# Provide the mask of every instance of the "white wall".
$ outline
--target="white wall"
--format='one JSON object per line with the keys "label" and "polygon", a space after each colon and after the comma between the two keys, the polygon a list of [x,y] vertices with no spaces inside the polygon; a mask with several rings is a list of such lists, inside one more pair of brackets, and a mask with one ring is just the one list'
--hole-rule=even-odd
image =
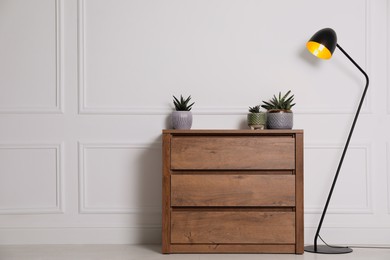
{"label": "white wall", "polygon": [[388,77],[389,65],[390,2],[383,0],[329,0],[326,5],[307,0],[166,0],[162,1],[152,0],[0,0],[0,244],[61,243],[159,243],[161,227],[161,130],[169,126],[169,115],[172,109],[172,95],[191,95],[196,103],[193,110],[195,129],[245,129],[247,107],[258,104],[275,93],[291,89],[296,94],[295,128],[305,130],[305,241],[310,244],[364,84],[364,76],[337,50],[330,61],[317,60],[306,52],[304,45],[314,32],[325,27],[333,27],[338,34],[339,44],[370,74],[371,84],[321,234],[329,243],[362,244],[390,244],[390,97]]}

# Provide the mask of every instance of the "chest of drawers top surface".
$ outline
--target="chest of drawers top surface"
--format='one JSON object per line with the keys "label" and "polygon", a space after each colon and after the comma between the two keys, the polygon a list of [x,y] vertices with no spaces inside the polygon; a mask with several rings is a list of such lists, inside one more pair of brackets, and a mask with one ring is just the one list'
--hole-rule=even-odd
{"label": "chest of drawers top surface", "polygon": [[225,135],[223,134],[230,135],[248,135],[252,136],[261,135],[268,135],[291,134],[303,134],[303,130],[299,129],[289,130],[282,129],[278,130],[274,129],[256,130],[241,130],[219,129],[200,129],[184,130],[180,130],[166,129],[162,131],[163,134],[186,135]]}

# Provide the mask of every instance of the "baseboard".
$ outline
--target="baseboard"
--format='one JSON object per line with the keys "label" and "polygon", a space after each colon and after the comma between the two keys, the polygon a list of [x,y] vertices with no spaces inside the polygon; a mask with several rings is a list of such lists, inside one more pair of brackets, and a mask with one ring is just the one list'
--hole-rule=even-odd
{"label": "baseboard", "polygon": [[161,244],[161,227],[151,227],[119,228],[0,228],[0,245],[23,244],[23,245],[40,244]]}
{"label": "baseboard", "polygon": [[[390,228],[385,227],[369,228],[362,227],[362,228],[351,227],[331,228],[326,228],[322,227],[320,234],[321,236],[325,241],[325,242],[331,245],[352,246],[366,246],[389,247],[390,245]],[[316,228],[305,228],[305,244],[309,245],[313,244]],[[320,239],[318,239],[318,243],[322,243]]]}
{"label": "baseboard", "polygon": [[[102,228],[95,227],[91,228],[69,227],[71,228],[0,228],[0,245],[57,244],[161,244],[161,226],[148,226],[146,227]],[[322,228],[321,235],[328,244],[335,245],[360,246],[390,247],[390,228],[344,228]],[[316,228],[305,228],[305,244],[309,245],[313,243],[314,236]],[[318,243],[323,243],[319,239]]]}

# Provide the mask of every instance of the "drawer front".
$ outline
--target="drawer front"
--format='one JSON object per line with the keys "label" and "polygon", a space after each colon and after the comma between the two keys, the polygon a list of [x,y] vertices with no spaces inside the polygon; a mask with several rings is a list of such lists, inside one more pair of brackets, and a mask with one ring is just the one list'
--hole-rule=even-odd
{"label": "drawer front", "polygon": [[270,207],[295,206],[295,175],[216,175],[171,175],[171,206],[257,206]]}
{"label": "drawer front", "polygon": [[234,244],[238,243],[242,244],[249,243],[280,244],[295,244],[295,212],[259,212],[249,211],[229,212],[219,211],[221,212],[203,211],[199,212],[193,211],[173,211],[171,217],[171,243],[209,244]]}
{"label": "drawer front", "polygon": [[244,136],[238,137],[225,137],[211,136],[199,137],[173,136],[171,143],[171,169],[175,170],[206,169],[294,169],[295,167],[295,139],[291,136],[271,136],[261,137],[263,136],[249,137]]}

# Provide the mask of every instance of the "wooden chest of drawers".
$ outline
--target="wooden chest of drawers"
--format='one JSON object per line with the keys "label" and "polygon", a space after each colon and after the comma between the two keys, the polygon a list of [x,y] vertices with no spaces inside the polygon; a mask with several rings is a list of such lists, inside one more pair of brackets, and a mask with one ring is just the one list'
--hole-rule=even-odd
{"label": "wooden chest of drawers", "polygon": [[163,130],[163,176],[162,243],[162,253],[290,253],[303,254],[303,130]]}

